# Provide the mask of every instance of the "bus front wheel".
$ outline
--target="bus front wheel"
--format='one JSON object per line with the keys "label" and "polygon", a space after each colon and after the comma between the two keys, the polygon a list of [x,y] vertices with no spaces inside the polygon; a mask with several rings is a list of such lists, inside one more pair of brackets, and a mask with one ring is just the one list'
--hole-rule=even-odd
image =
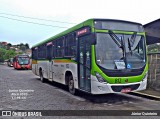
{"label": "bus front wheel", "polygon": [[76,94],[76,90],[74,86],[74,81],[72,76],[69,76],[69,83],[68,81],[69,92],[74,95]]}

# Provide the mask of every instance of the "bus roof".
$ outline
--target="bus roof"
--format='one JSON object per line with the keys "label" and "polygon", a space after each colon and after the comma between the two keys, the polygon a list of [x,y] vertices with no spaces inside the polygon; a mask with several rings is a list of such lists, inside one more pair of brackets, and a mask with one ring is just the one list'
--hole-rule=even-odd
{"label": "bus roof", "polygon": [[123,20],[107,19],[99,19],[95,18],[97,19],[89,19],[77,25],[62,32],[58,34],[43,41],[36,44],[37,45],[32,46],[32,48],[39,46],[43,44],[51,41],[55,39],[65,35],[74,31],[81,28],[82,27],[86,26],[90,26],[93,27],[93,21],[112,21],[125,22],[133,24],[143,25],[142,24],[134,22],[127,21]]}
{"label": "bus roof", "polygon": [[58,34],[43,41],[37,44],[32,47],[33,48],[48,42],[53,40],[54,39],[55,39],[62,36],[74,31],[84,26],[92,26],[93,21],[92,23],[93,19],[88,19],[90,20],[87,20],[77,25],[62,32]]}

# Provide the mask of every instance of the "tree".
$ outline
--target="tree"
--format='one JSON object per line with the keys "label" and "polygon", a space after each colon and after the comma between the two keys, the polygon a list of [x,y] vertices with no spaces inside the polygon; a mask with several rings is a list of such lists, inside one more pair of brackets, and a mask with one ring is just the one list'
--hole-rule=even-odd
{"label": "tree", "polygon": [[20,47],[25,45],[22,43],[18,44],[20,45]]}
{"label": "tree", "polygon": [[24,44],[23,47],[22,45],[20,49],[23,51],[21,52],[25,52],[26,48]]}
{"label": "tree", "polygon": [[4,56],[4,60],[5,59],[13,58],[16,54],[13,50],[6,50],[6,52]]}
{"label": "tree", "polygon": [[157,44],[152,44],[148,46],[148,51],[151,52],[160,52],[160,45],[156,43]]}
{"label": "tree", "polygon": [[25,45],[26,49],[29,49],[29,44],[27,42]]}
{"label": "tree", "polygon": [[6,52],[6,50],[2,48],[0,48],[0,62],[4,62],[5,59],[4,56]]}
{"label": "tree", "polygon": [[12,45],[11,43],[8,43],[6,47],[7,50],[9,50]]}
{"label": "tree", "polygon": [[13,44],[9,43],[5,46],[1,45],[0,48],[0,62],[4,62],[4,60],[6,60],[10,58],[12,58],[16,55],[19,54],[23,54],[27,48],[28,50],[29,48],[29,44],[27,43],[25,44],[21,43],[16,46],[20,46],[18,47],[17,48],[21,50],[22,51],[20,51],[16,53],[16,50],[14,49],[10,50],[10,48],[12,45]]}

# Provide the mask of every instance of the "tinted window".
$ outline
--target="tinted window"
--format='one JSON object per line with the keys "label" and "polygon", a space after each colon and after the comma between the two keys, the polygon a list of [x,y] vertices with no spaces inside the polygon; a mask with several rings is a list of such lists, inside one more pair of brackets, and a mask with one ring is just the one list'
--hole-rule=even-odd
{"label": "tinted window", "polygon": [[32,50],[32,59],[37,59],[37,50],[38,49],[34,48]]}
{"label": "tinted window", "polygon": [[56,41],[54,41],[56,40],[52,41],[52,57],[55,57],[55,51],[56,45]]}
{"label": "tinted window", "polygon": [[63,57],[64,55],[64,37],[61,38],[56,40],[56,50],[55,48],[56,52],[56,57]]}
{"label": "tinted window", "polygon": [[38,58],[41,59],[46,58],[46,45],[42,45],[38,47]]}
{"label": "tinted window", "polygon": [[73,33],[68,35],[67,34],[65,45],[65,56],[72,56],[76,55],[76,40],[74,34]]}

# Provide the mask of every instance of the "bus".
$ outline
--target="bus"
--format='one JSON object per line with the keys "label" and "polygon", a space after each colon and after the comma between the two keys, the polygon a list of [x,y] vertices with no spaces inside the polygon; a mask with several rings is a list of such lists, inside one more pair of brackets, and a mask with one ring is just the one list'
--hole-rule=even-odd
{"label": "bus", "polygon": [[13,65],[14,69],[30,69],[30,59],[28,55],[16,55],[13,59]]}
{"label": "bus", "polygon": [[56,35],[37,44],[32,47],[32,70],[35,75],[40,76],[40,79],[43,83],[47,80],[57,82],[68,86],[69,92],[74,95],[78,89],[79,90],[89,93],[94,94],[121,93],[128,93],[126,92],[145,90],[147,85],[148,68],[148,64],[145,32],[143,28],[142,24],[129,21],[122,20],[106,19],[89,19],[63,32]]}

